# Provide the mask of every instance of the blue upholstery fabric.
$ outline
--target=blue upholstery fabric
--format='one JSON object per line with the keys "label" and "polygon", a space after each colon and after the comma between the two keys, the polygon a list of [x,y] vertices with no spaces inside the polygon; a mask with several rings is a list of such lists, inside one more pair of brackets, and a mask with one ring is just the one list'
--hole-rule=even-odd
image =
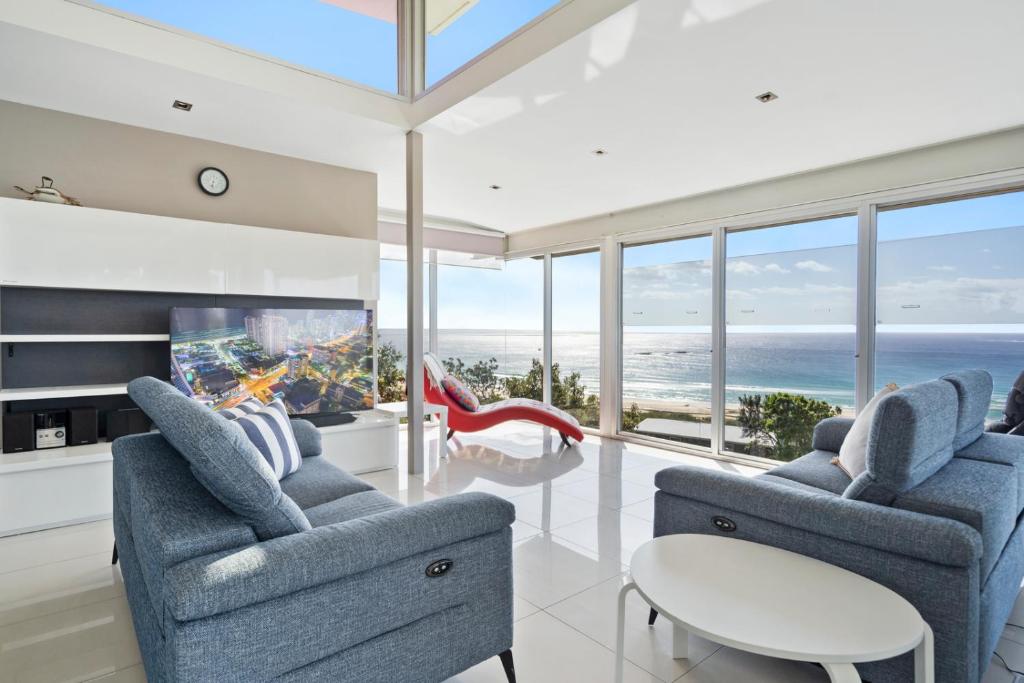
{"label": "blue upholstery fabric", "polygon": [[956,453],[956,457],[961,458],[1002,464],[1015,467],[1017,481],[1017,514],[1024,512],[1024,439],[1011,435],[992,433],[985,433],[965,448]]}
{"label": "blue upholstery fabric", "polygon": [[224,505],[248,521],[261,540],[307,530],[312,528],[298,506],[283,493],[272,470],[238,425],[222,418],[198,403],[186,397],[170,385],[151,377],[134,379],[128,386],[129,396],[157,426],[165,439],[190,463],[193,475]]}
{"label": "blue upholstery fabric", "polygon": [[[656,474],[655,536],[676,533],[724,534],[711,521],[718,515],[735,521],[736,529],[730,536],[783,548],[828,562],[861,574],[899,593],[918,609],[935,634],[936,680],[940,683],[979,683],[1024,577],[1024,525],[1020,514],[1024,503],[1024,438],[994,434],[980,435],[953,455],[953,437],[977,433],[970,416],[980,410],[968,395],[967,411],[953,381],[940,380],[902,390],[884,399],[872,424],[868,462],[869,472],[852,483],[841,497],[833,493],[839,485],[822,471],[828,452],[819,450],[762,475],[750,478],[701,468],[673,467]],[[856,665],[862,677],[875,683],[903,683],[914,678],[911,654],[883,661]],[[840,445],[844,423],[826,419],[816,431],[815,447]],[[851,498],[851,492],[864,493],[870,502]],[[969,426],[958,433],[957,424]]]}
{"label": "blue upholstery fabric", "polygon": [[812,440],[812,448],[816,450],[827,451],[838,454],[842,444],[854,423],[854,418],[837,416],[822,420],[814,428]]}
{"label": "blue upholstery fabric", "polygon": [[318,429],[308,420],[292,418],[291,423],[292,429],[301,454],[305,458],[322,455],[322,436]]}
{"label": "blue upholstery fabric", "polygon": [[942,379],[952,384],[957,392],[958,400],[957,426],[953,446],[955,451],[964,448],[976,440],[985,431],[985,421],[990,407],[993,390],[993,381],[990,374],[983,370],[966,370],[945,375]]}
{"label": "blue upholstery fabric", "polygon": [[377,490],[371,490],[351,494],[314,507],[305,509],[304,512],[314,528],[348,521],[357,518],[401,508],[402,504]]}
{"label": "blue upholstery fabric", "polygon": [[960,521],[974,528],[982,536],[981,581],[985,580],[998,559],[1016,524],[1017,510],[1017,480],[1015,471],[1011,466],[957,458],[922,484],[907,492],[900,494],[892,503],[893,507]]}
{"label": "blue upholstery fabric", "polygon": [[373,487],[362,480],[332,465],[324,457],[306,457],[302,469],[280,482],[282,491],[303,510],[315,507],[342,497],[361,492],[373,490]]}
{"label": "blue upholstery fabric", "polygon": [[887,505],[899,494],[916,486],[934,474],[953,457],[952,443],[956,427],[958,407],[956,392],[949,382],[936,380],[904,388],[883,398],[878,404],[868,440],[867,471],[857,477],[843,495],[848,498]]}
{"label": "blue upholstery fabric", "polygon": [[795,460],[770,470],[770,476],[787,479],[840,495],[851,485],[851,478],[839,467],[830,462],[836,456],[835,452],[816,450]]}
{"label": "blue upholstery fabric", "polygon": [[305,532],[264,542],[244,549],[214,553],[176,565],[166,572],[165,580],[172,613],[179,620],[198,619],[249,605],[255,600],[266,600],[338,580],[424,552],[506,529],[514,520],[514,507],[510,502],[483,493],[464,493]]}
{"label": "blue upholstery fabric", "polygon": [[[308,509],[318,528],[260,541],[249,522],[224,505],[195,476],[196,471],[163,433],[122,438],[114,444],[114,529],[123,577],[148,680],[155,683],[297,681],[441,681],[512,647],[512,562],[511,529],[515,506],[489,494],[469,493],[406,508],[316,456],[307,457],[301,470],[319,481],[296,479],[296,493],[308,503],[332,492],[335,496]],[[440,558],[455,562],[442,577],[428,577],[425,569]],[[153,412],[164,411],[157,400],[146,403]],[[162,419],[177,414],[173,403]]]}

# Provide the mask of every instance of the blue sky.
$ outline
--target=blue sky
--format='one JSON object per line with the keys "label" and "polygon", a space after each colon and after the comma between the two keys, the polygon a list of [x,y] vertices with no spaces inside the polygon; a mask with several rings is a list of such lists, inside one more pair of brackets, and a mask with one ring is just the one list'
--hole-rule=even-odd
{"label": "blue sky", "polygon": [[[104,5],[287,62],[337,76],[389,92],[397,92],[397,27],[395,23],[363,15],[320,0],[104,0]],[[427,36],[427,85],[432,85],[536,17],[558,4],[558,0],[482,0],[437,36]],[[375,0],[390,7],[396,7],[396,0]]]}
{"label": "blue sky", "polygon": [[[878,317],[882,330],[951,331],[969,323],[980,331],[1021,331],[1024,320],[1024,279],[1018,266],[1024,246],[1024,192],[880,212],[878,224]],[[850,216],[729,234],[727,241],[727,320],[754,332],[785,324],[787,331],[852,330],[856,308],[856,219]],[[627,324],[656,325],[658,330],[703,329],[710,324],[710,237],[700,237],[626,248],[624,252],[624,312]],[[503,272],[444,265],[440,270],[439,304],[441,328],[538,330],[542,315],[542,266],[540,260],[528,259],[509,262]],[[597,331],[599,322],[599,257],[594,253],[555,258],[553,276],[554,324],[557,331]],[[386,262],[382,267],[381,327],[404,327],[404,263]]]}

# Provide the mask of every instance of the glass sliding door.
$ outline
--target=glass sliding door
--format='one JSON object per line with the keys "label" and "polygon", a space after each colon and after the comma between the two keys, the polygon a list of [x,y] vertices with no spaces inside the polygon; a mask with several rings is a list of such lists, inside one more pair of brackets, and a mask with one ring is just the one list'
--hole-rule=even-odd
{"label": "glass sliding door", "polygon": [[855,215],[726,233],[726,362],[724,450],[787,461],[809,452],[814,424],[825,417],[844,413],[852,415],[855,409],[855,344],[858,223]]}
{"label": "glass sliding door", "polygon": [[467,254],[458,259],[451,252],[439,252],[438,281],[438,354],[450,372],[464,381],[484,404],[511,397],[541,398],[543,345],[543,260],[523,259],[508,261],[492,258],[475,258]]}
{"label": "glass sliding door", "polygon": [[622,253],[622,400],[621,431],[707,447],[711,445],[711,410],[712,238],[706,235],[625,247]]}
{"label": "glass sliding door", "polygon": [[[377,341],[378,396],[381,403],[404,401],[406,397],[405,377],[407,338],[407,265],[404,246],[382,243],[380,250],[380,290],[376,313]],[[423,284],[424,300],[423,320],[425,327],[429,325],[428,317],[429,303],[427,297],[429,292],[427,268],[424,264]],[[428,338],[428,331],[424,329],[424,339]]]}
{"label": "glass sliding door", "polygon": [[992,373],[995,387],[989,418],[998,419],[1012,382],[1024,368],[1024,276],[1021,264],[1024,251],[1024,192],[1016,192],[880,210],[877,216],[877,276],[875,382],[877,388],[891,382],[902,386],[931,379],[962,369],[981,368]]}
{"label": "glass sliding door", "polygon": [[554,255],[552,259],[552,400],[555,406],[563,409],[574,415],[584,427],[599,427],[600,335],[600,251],[594,249],[570,254]]}

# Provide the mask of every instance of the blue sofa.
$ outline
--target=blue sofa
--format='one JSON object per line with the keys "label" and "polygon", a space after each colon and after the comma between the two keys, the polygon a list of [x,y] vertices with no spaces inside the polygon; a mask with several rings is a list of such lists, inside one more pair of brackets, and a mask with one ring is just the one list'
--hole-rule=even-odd
{"label": "blue sofa", "polygon": [[114,441],[114,499],[115,561],[119,561],[149,682],[244,681],[441,681],[497,654],[513,682],[511,525],[515,507],[500,498],[474,492],[405,507],[321,458],[319,433],[309,422],[293,421],[304,463],[298,471],[279,482],[239,427],[155,378],[140,378],[129,384],[129,394],[161,431]]}
{"label": "blue sofa", "polygon": [[[684,533],[728,535],[800,553],[854,571],[894,590],[913,603],[935,632],[936,680],[940,683],[977,683],[984,674],[1024,577],[1024,532],[1019,522],[1024,505],[1024,439],[983,432],[992,393],[992,379],[985,371],[966,371],[903,389],[882,399],[873,419],[868,443],[867,472],[852,480],[832,462],[854,420],[840,417],[826,419],[815,427],[812,453],[753,478],[681,465],[656,474],[655,536]],[[910,654],[884,661],[857,665],[862,677],[875,683],[903,683],[914,679]],[[715,517],[725,517],[735,522],[735,531],[725,533],[712,522]]]}

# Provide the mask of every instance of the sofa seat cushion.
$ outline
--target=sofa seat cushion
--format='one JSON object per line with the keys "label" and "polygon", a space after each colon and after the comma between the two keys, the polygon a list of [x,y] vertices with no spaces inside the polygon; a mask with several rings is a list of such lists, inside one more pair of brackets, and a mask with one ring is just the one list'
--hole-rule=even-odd
{"label": "sofa seat cushion", "polygon": [[1017,479],[1011,466],[959,458],[955,458],[938,472],[920,485],[897,496],[891,505],[898,508],[959,521],[972,527],[981,535],[983,547],[981,561],[981,574],[983,582],[1000,556],[1016,524],[1017,510]]}
{"label": "sofa seat cushion", "polygon": [[260,541],[309,530],[311,526],[297,505],[283,493],[275,474],[239,425],[223,418],[167,383],[152,377],[139,377],[128,384],[128,395],[158,427],[162,435],[189,463],[194,477],[219,501],[250,524]]}
{"label": "sofa seat cushion", "polygon": [[985,433],[965,448],[956,453],[956,458],[961,458],[1001,464],[1013,467],[1017,476],[1017,514],[1024,512],[1024,438],[1005,434]]}
{"label": "sofa seat cushion", "polygon": [[347,521],[403,507],[401,503],[376,490],[370,490],[348,495],[338,499],[304,510],[307,517],[314,528]]}
{"label": "sofa seat cushion", "polygon": [[304,458],[303,467],[280,482],[281,490],[294,501],[303,511],[355,493],[373,490],[371,485],[333,465],[321,456]]}
{"label": "sofa seat cushion", "polygon": [[786,479],[839,495],[849,486],[852,480],[840,467],[831,463],[836,454],[828,451],[815,450],[793,461],[770,470],[768,476]]}

